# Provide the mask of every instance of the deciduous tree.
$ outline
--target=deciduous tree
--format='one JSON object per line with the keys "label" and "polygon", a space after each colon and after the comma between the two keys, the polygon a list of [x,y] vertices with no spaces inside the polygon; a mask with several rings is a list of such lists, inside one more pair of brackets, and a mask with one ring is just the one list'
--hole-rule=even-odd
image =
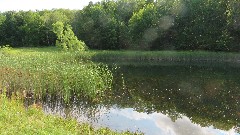
{"label": "deciduous tree", "polygon": [[77,39],[77,38],[74,34],[70,25],[66,25],[65,28],[63,23],[58,21],[59,22],[54,23],[53,26],[53,31],[57,36],[56,45],[66,51],[83,51],[87,49],[87,48],[84,42]]}

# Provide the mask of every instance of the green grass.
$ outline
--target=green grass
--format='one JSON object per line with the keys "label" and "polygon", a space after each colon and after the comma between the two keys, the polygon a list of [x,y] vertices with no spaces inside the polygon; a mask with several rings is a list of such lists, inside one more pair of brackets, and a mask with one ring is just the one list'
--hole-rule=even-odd
{"label": "green grass", "polygon": [[23,107],[23,105],[21,101],[17,99],[13,98],[12,99],[12,100],[7,99],[5,95],[4,94],[0,94],[0,134],[3,135],[17,135],[15,134],[22,135],[31,135],[35,134],[44,135],[73,135],[71,134],[80,135],[130,135],[135,133],[126,132],[120,133],[111,131],[111,130],[104,128],[99,129],[97,130],[91,127],[90,125],[86,124],[79,124],[76,120],[70,119],[64,119],[60,117],[56,116],[48,115],[44,114],[42,110],[41,110],[35,106],[32,106],[27,109]]}

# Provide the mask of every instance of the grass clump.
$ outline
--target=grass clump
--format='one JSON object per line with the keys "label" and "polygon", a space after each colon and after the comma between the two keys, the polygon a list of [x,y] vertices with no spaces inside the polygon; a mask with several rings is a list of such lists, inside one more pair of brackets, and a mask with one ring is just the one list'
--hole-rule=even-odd
{"label": "grass clump", "polygon": [[4,95],[6,94],[0,94],[0,134],[4,135],[12,135],[19,134],[17,135],[36,134],[43,134],[48,135],[52,134],[65,135],[75,134],[84,135],[107,135],[105,134],[112,135],[130,135],[134,133],[126,132],[120,133],[111,131],[111,130],[104,128],[99,129],[97,130],[93,129],[90,125],[86,124],[79,124],[76,120],[70,119],[64,119],[60,117],[49,115],[44,114],[42,110],[41,110],[35,106],[32,106],[27,109],[23,107],[23,105],[20,101],[13,97],[11,101]]}

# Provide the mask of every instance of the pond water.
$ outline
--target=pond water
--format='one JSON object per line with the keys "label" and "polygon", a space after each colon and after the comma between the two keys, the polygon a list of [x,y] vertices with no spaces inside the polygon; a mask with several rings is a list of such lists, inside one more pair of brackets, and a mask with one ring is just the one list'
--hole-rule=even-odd
{"label": "pond water", "polygon": [[141,132],[147,135],[190,135],[194,134],[198,135],[240,135],[240,74],[239,76],[240,66],[227,63],[223,64],[201,63],[166,63],[162,64],[144,63],[138,64],[118,63],[117,66],[120,67],[114,73],[114,85],[113,94],[108,95],[96,103],[87,99],[73,99],[72,104],[64,104],[60,99],[49,100],[44,102],[44,111],[48,113],[60,115],[64,117],[74,117],[80,122],[85,122],[90,123],[96,128],[103,127],[107,127],[113,130],[120,131],[136,131]]}

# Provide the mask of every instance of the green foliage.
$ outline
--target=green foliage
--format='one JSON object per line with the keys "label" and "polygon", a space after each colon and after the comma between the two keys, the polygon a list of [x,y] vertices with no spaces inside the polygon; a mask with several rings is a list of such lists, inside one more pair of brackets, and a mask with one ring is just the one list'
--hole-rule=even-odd
{"label": "green foliage", "polygon": [[[155,40],[153,39],[149,39],[147,36],[150,34],[154,33],[154,31],[150,31],[149,34],[147,31],[151,29],[149,28],[153,28],[154,24],[155,23],[157,18],[156,13],[156,9],[154,5],[155,4],[149,4],[147,5],[141,9],[136,13],[135,12],[129,21],[129,23],[130,31],[132,36],[133,42],[137,44],[137,46],[143,49],[148,48],[150,47],[148,45],[150,41],[148,40]],[[152,38],[151,36],[150,38]]]}
{"label": "green foliage", "polygon": [[179,18],[176,22],[176,24],[182,26],[180,27],[176,27],[176,30],[182,33],[182,34],[177,37],[176,36],[176,41],[181,45],[179,46],[175,46],[180,48],[181,49],[189,49],[193,50],[195,49],[214,50],[218,51],[219,50],[228,50],[230,49],[226,46],[226,42],[231,41],[231,40],[228,33],[227,26],[228,26],[227,21],[227,17],[226,13],[227,9],[226,3],[223,3],[218,1],[214,1],[202,0],[204,1],[197,0],[199,1],[189,2],[185,2],[186,4],[185,5],[188,9],[188,11],[184,17],[179,17]]}
{"label": "green foliage", "polygon": [[64,10],[58,9],[60,10],[56,10],[46,11],[48,10],[32,12],[34,11],[18,11],[20,12],[11,11],[0,13],[0,44],[10,44],[14,47],[31,46],[48,46],[53,45],[56,39],[56,38],[55,34],[51,31],[52,29],[52,24],[58,21],[63,21],[61,22],[67,23],[72,19],[74,12],[69,10]]}
{"label": "green foliage", "polygon": [[6,17],[4,15],[0,14],[0,27],[2,24],[6,19]]}
{"label": "green foliage", "polygon": [[64,25],[62,22],[57,22],[53,24],[53,31],[57,36],[56,45],[66,51],[68,50],[71,51],[82,51],[86,50],[87,47],[86,46],[84,42],[79,40],[78,39],[74,34],[70,25],[67,25],[65,28]]}
{"label": "green foliage", "polygon": [[[18,11],[20,12],[11,11],[0,14],[0,44],[10,44],[14,47],[27,46],[47,46],[54,45],[57,38],[55,33],[52,31],[54,23],[61,22],[65,25],[64,30],[69,29],[66,33],[70,36],[72,41],[76,41],[71,30],[75,33],[77,38],[86,43],[90,49],[118,50],[123,49],[154,50],[199,50],[222,51],[240,51],[240,30],[239,1],[235,0],[228,1],[226,0],[159,0],[155,1],[151,0],[105,0],[96,3],[92,3],[80,10],[65,10],[61,9],[55,10],[46,10],[33,12],[31,11]],[[62,43],[58,43],[66,49],[72,47]],[[74,42],[75,46],[81,46],[79,42]],[[71,27],[66,25],[71,24]]]}
{"label": "green foliage", "polygon": [[[113,2],[108,2],[110,3],[104,3],[103,5],[97,4],[93,6],[90,7],[86,7],[84,11],[80,12],[76,18],[77,22],[76,20],[73,24],[78,26],[79,30],[74,30],[78,32],[78,36],[83,38],[84,41],[88,44],[90,48],[99,49],[118,49],[123,48],[121,47],[125,45],[120,44],[120,40],[123,36],[120,35],[124,35],[121,30],[120,31],[122,22],[118,21],[114,16],[115,16],[114,11],[115,6]],[[108,8],[112,9],[110,12]]]}

